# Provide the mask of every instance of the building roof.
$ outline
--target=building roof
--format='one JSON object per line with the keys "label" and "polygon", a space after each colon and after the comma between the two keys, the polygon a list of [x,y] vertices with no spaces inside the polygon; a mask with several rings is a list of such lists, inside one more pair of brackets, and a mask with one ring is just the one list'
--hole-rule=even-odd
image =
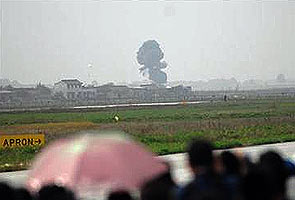
{"label": "building roof", "polygon": [[78,84],[82,85],[83,83],[77,79],[64,79],[62,80],[55,84],[61,83],[72,84]]}

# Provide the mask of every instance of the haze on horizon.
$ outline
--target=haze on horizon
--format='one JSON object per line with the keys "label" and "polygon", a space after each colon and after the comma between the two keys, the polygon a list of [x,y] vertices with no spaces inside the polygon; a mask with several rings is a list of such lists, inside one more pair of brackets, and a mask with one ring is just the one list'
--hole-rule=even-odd
{"label": "haze on horizon", "polygon": [[189,80],[194,81],[215,78],[230,78],[234,77],[239,80],[254,79],[274,79],[280,73],[285,74],[287,79],[295,79],[295,1],[256,1],[251,1],[152,1],[84,1],[1,1],[2,16],[1,21],[2,55],[0,77],[19,81],[23,83],[35,83],[39,81],[51,84],[63,78],[78,78],[83,81],[90,82],[95,79],[98,83],[113,81],[118,82],[127,82],[148,80],[139,73],[140,66],[136,60],[136,53],[145,40],[155,39],[159,43],[164,53],[164,60],[168,62],[168,67],[164,70],[168,76],[168,81]]}

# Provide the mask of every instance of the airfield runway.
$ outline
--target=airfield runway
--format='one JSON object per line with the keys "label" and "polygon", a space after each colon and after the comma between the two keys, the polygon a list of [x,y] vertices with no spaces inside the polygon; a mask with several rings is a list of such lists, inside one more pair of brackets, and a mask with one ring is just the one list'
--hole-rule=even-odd
{"label": "airfield runway", "polygon": [[[191,101],[183,102],[185,101],[168,102],[140,103],[119,104],[111,104],[101,105],[81,106],[72,106],[56,108],[41,107],[37,108],[26,108],[4,109],[0,109],[0,113],[6,113],[23,112],[27,111],[28,112],[53,111],[57,111],[55,110],[62,111],[67,111],[88,110],[96,110],[110,108],[130,108],[143,107],[168,106],[187,105],[191,105],[207,103],[211,102],[203,100],[201,101]],[[217,102],[219,101],[215,101],[213,102]]]}
{"label": "airfield runway", "polygon": [[[253,160],[257,159],[258,155],[263,152],[269,149],[273,149],[279,152],[284,156],[295,160],[295,142],[286,142],[288,143],[283,143],[263,145],[256,146],[246,147],[231,149],[232,150],[243,152],[243,153],[249,155]],[[177,183],[184,184],[189,181],[192,177],[187,167],[186,153],[182,153],[178,154],[174,154],[162,156],[160,156],[171,163],[172,170],[173,172],[173,176]],[[26,171],[22,171],[10,172],[0,173],[0,181],[7,181],[15,186],[21,186],[24,184],[28,174],[28,170],[24,170]],[[219,152],[220,150],[215,151]]]}

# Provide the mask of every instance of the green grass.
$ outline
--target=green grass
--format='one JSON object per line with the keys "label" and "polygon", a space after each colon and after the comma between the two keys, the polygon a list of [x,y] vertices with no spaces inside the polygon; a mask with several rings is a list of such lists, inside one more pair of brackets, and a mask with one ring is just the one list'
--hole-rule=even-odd
{"label": "green grass", "polygon": [[[136,140],[145,144],[152,151],[160,155],[164,155],[170,153],[175,153],[184,152],[186,149],[186,145],[194,138],[204,138],[213,142],[216,149],[220,149],[246,146],[262,144],[282,142],[292,141],[295,140],[295,123],[284,123],[280,125],[269,125],[247,126],[237,129],[211,130],[203,130],[196,132],[180,132],[172,134],[145,134],[131,133],[130,135]],[[38,148],[21,148],[17,149],[10,149],[0,150],[0,171],[9,171],[19,169],[24,169],[30,166],[31,162],[35,155],[40,149]]]}
{"label": "green grass", "polygon": [[[82,130],[103,130],[110,129],[121,130],[129,134],[136,140],[143,143],[154,152],[161,155],[171,153],[185,152],[187,144],[194,138],[205,138],[213,142],[218,149],[280,142],[295,141],[295,99],[289,99],[287,100],[263,100],[231,102],[210,103],[206,104],[159,107],[111,109],[98,110],[90,112],[32,112],[22,113],[0,114],[0,133],[17,133],[42,132],[46,134],[46,141],[48,143],[58,138],[73,134]],[[0,171],[6,171],[27,168],[30,164],[35,155],[40,149],[38,148],[25,148],[21,149],[0,149]],[[120,120],[117,124],[112,120],[115,114],[120,115]]]}
{"label": "green grass", "polygon": [[52,113],[34,112],[22,113],[0,114],[0,126],[20,124],[45,123],[66,122],[82,122],[105,123],[112,123],[115,114],[119,115],[121,121],[129,122],[136,121],[166,121],[185,120],[191,121],[207,119],[242,118],[257,118],[264,117],[285,116],[289,114],[294,116],[295,110],[295,104],[294,100],[292,101],[283,102],[271,100],[265,101],[247,101],[223,103],[200,104],[196,105],[188,105],[168,107],[144,108],[116,109],[112,109],[93,112],[76,112]]}
{"label": "green grass", "polygon": [[9,171],[22,170],[26,169],[31,166],[31,162],[35,156],[40,150],[40,148],[38,147],[26,147],[24,148],[2,149],[0,151],[0,170],[1,172],[5,171]]}
{"label": "green grass", "polygon": [[195,132],[181,132],[174,134],[148,134],[144,135],[140,134],[133,134],[134,137],[139,141],[145,144],[153,151],[159,154],[175,153],[182,152],[186,151],[186,145],[194,138],[201,138],[206,139],[213,142],[216,148],[218,149],[236,147],[247,146],[261,144],[292,141],[295,140],[295,121],[292,123],[283,123],[280,125],[263,125],[244,127],[237,129],[212,130],[208,130]]}

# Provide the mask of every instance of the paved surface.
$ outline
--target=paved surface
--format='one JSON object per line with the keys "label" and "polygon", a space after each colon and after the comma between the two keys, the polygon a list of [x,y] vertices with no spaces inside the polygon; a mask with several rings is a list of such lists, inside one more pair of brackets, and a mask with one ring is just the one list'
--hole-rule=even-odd
{"label": "paved surface", "polygon": [[[248,147],[231,149],[231,150],[243,152],[243,153],[248,155],[252,157],[251,158],[255,160],[260,153],[265,151],[269,149],[274,149],[281,153],[283,156],[295,159],[295,142],[287,142],[289,143],[284,143],[264,145]],[[173,172],[173,176],[176,181],[181,184],[183,184],[191,179],[191,175],[187,167],[186,168],[187,165],[186,154],[182,153],[180,154],[175,154],[163,156],[162,157],[170,162]],[[27,177],[28,171],[18,171],[16,172],[12,172],[0,173],[0,180],[9,181],[12,185],[19,186],[23,185]],[[216,151],[217,153],[220,151]]]}
{"label": "paved surface", "polygon": [[[60,110],[72,110],[91,109],[112,108],[120,108],[124,107],[125,108],[132,107],[159,106],[168,106],[183,105],[185,103],[184,102],[163,102],[159,103],[144,103],[124,104],[116,104],[102,105],[88,106],[84,106],[64,107],[58,109]],[[42,107],[38,108],[29,108],[9,109],[0,109],[0,113],[3,112],[7,113],[8,112],[15,112],[34,111],[38,111],[55,110],[57,109],[51,108]],[[209,101],[192,101],[188,102],[185,102],[186,105],[196,104],[209,103]],[[214,102],[219,102],[215,100]]]}

